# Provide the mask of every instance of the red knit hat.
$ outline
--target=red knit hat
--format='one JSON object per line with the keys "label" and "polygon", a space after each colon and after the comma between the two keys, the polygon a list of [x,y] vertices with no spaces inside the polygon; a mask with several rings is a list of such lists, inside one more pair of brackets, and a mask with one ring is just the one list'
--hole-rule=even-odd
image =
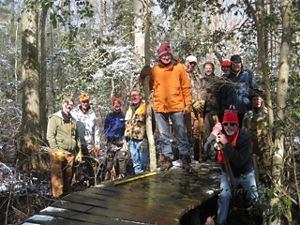
{"label": "red knit hat", "polygon": [[116,103],[121,104],[122,100],[119,98],[113,98],[112,103],[114,106]]}
{"label": "red knit hat", "polygon": [[160,57],[165,54],[171,54],[172,56],[172,50],[170,46],[170,44],[166,43],[162,44],[161,44],[159,48],[157,50],[158,57]]}
{"label": "red knit hat", "polygon": [[239,121],[236,113],[230,112],[224,114],[222,123],[227,122],[232,122],[239,123]]}
{"label": "red knit hat", "polygon": [[230,67],[231,65],[231,61],[227,59],[226,59],[222,61],[221,66],[224,67]]}

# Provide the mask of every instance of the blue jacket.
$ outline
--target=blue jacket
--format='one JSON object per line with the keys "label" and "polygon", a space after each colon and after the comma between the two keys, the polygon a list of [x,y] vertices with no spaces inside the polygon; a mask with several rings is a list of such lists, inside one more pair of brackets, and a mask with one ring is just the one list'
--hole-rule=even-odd
{"label": "blue jacket", "polygon": [[113,112],[109,114],[108,114],[105,120],[104,128],[104,132],[105,136],[108,140],[122,140],[124,136],[125,126],[125,117],[123,113],[124,112]]}
{"label": "blue jacket", "polygon": [[250,110],[251,108],[250,89],[254,89],[257,88],[257,84],[256,79],[252,71],[248,69],[243,69],[243,67],[241,71],[239,74],[235,74],[231,72],[228,77],[228,79],[236,84],[238,84],[238,86],[235,90],[235,95],[237,96],[228,96],[229,98],[234,99],[234,104],[240,113],[244,113]]}

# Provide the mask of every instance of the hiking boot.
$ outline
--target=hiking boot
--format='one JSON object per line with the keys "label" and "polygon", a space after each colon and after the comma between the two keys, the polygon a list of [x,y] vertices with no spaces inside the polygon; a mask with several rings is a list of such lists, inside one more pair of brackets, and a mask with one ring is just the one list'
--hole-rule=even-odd
{"label": "hiking boot", "polygon": [[190,163],[191,165],[191,158],[187,155],[186,155],[182,157],[182,168],[186,171],[190,172],[191,170],[192,169]]}
{"label": "hiking boot", "polygon": [[168,157],[162,154],[161,153],[159,160],[159,166],[161,171],[169,170],[173,165],[172,162],[172,160]]}

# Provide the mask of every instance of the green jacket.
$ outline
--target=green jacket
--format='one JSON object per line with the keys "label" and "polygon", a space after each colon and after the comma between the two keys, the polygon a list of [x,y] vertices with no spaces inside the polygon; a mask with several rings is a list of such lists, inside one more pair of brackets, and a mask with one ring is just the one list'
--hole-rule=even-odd
{"label": "green jacket", "polygon": [[74,153],[78,150],[77,147],[80,146],[79,139],[76,130],[76,123],[75,119],[72,118],[70,123],[64,123],[62,115],[62,111],[58,111],[49,117],[47,131],[47,139],[49,143],[50,148],[65,150]]}

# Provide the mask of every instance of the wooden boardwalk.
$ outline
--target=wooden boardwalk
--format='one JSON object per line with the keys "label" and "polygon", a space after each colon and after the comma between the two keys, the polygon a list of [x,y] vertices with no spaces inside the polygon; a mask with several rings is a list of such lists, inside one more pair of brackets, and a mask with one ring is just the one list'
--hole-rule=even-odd
{"label": "wooden boardwalk", "polygon": [[37,215],[30,217],[24,225],[42,224],[57,225],[90,225],[94,224],[101,225],[135,225],[139,224],[168,225],[179,225],[182,216],[191,210],[197,208],[204,202],[212,198],[219,186],[217,176],[219,173],[219,169],[211,165],[198,165],[193,174],[189,174],[181,169],[176,168],[166,172],[147,174],[147,175],[112,183],[106,184],[101,187],[95,187],[87,189],[85,191],[73,193],[56,202],[43,210]]}

